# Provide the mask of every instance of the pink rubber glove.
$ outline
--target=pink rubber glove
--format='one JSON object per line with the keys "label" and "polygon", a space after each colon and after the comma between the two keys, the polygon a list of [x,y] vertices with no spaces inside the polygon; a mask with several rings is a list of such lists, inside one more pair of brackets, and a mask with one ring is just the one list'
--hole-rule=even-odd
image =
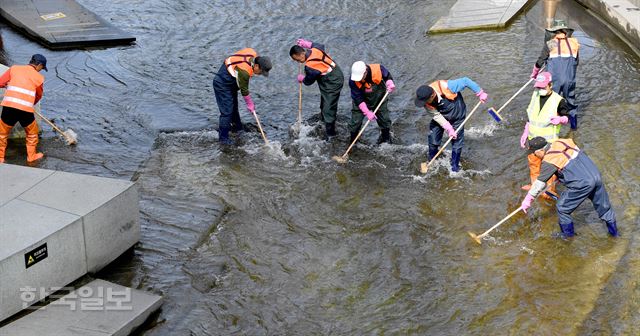
{"label": "pink rubber glove", "polygon": [[527,194],[521,204],[521,208],[525,214],[530,207],[534,199],[534,197],[529,194]]}
{"label": "pink rubber glove", "polygon": [[297,45],[304,48],[308,49],[312,47],[312,42],[301,38],[297,40]]}
{"label": "pink rubber glove", "polygon": [[488,98],[488,94],[484,92],[485,91],[481,89],[476,95],[482,103],[484,103],[486,102]]}
{"label": "pink rubber glove", "polygon": [[449,122],[445,122],[447,123],[442,127],[447,131],[449,137],[453,139],[457,139],[457,133]]}
{"label": "pink rubber glove", "polygon": [[375,120],[376,119],[376,115],[368,108],[365,102],[363,102],[358,105],[359,108],[369,121]]}
{"label": "pink rubber glove", "polygon": [[250,95],[246,95],[248,96],[243,96],[244,99],[246,103],[247,107],[250,112],[255,114],[255,106]]}
{"label": "pink rubber glove", "polygon": [[393,81],[392,80],[388,80],[385,82],[386,86],[387,92],[392,93],[395,89],[395,85]]}
{"label": "pink rubber glove", "polygon": [[550,123],[554,125],[563,124],[567,124],[568,122],[568,117],[566,116],[556,116],[550,118]]}
{"label": "pink rubber glove", "polygon": [[522,149],[526,148],[527,141],[529,133],[529,125],[528,121],[525,125],[524,130],[520,139],[520,145]]}
{"label": "pink rubber glove", "polygon": [[303,74],[298,74],[296,80],[298,81],[296,82],[302,83],[305,77],[305,75]]}
{"label": "pink rubber glove", "polygon": [[531,74],[530,78],[535,79],[539,73],[540,72],[540,68],[536,67],[538,66],[536,65],[535,64]]}

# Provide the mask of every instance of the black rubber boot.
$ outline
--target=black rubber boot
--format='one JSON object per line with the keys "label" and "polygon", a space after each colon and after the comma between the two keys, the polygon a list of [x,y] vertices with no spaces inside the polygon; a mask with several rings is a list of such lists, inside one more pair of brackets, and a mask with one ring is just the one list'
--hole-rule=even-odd
{"label": "black rubber boot", "polygon": [[220,128],[219,131],[219,140],[220,144],[227,145],[235,145],[235,142],[229,138],[229,133],[230,129],[228,128]]}
{"label": "black rubber boot", "polygon": [[380,137],[379,137],[377,142],[378,144],[387,143],[391,144],[392,142],[390,133],[390,129],[386,128],[388,129],[381,129],[381,132]]}
{"label": "black rubber boot", "polygon": [[460,165],[459,165],[461,153],[461,150],[455,151],[456,150],[452,151],[451,164],[451,170],[454,172],[458,172],[460,169]]}
{"label": "black rubber boot", "polygon": [[332,137],[337,135],[335,128],[335,122],[331,123],[327,123],[325,124],[326,128],[326,133],[327,137]]}
{"label": "black rubber boot", "polygon": [[231,130],[230,128],[231,133],[240,133],[244,132],[244,127],[242,123],[237,123],[239,124],[233,123],[231,125]]}

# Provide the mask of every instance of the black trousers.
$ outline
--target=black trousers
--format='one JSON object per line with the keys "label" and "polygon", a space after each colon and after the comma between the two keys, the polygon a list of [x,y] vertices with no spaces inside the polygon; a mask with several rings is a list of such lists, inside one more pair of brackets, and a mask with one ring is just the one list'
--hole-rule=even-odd
{"label": "black trousers", "polygon": [[3,122],[8,125],[13,127],[18,121],[22,127],[25,128],[35,121],[34,113],[28,112],[23,111],[15,108],[3,106],[2,113],[0,117]]}

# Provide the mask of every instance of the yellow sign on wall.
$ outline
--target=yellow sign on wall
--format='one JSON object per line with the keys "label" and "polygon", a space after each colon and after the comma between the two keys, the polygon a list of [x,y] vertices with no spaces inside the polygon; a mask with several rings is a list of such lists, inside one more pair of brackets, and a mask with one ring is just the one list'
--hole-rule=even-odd
{"label": "yellow sign on wall", "polygon": [[47,21],[51,20],[60,19],[66,17],[66,15],[65,14],[61,12],[56,12],[58,13],[54,13],[42,15],[40,16],[43,20]]}

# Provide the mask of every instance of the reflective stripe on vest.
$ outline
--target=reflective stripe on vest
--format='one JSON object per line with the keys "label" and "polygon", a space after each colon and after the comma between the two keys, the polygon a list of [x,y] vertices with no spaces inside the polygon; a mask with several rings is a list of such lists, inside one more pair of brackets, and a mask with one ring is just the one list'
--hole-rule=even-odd
{"label": "reflective stripe on vest", "polygon": [[[372,82],[377,85],[381,83],[383,78],[380,64],[370,64],[369,66],[371,73]],[[371,83],[365,82],[360,81],[355,83],[358,88],[362,88],[363,84],[367,89],[371,88]]]}
{"label": "reflective stripe on vest", "polygon": [[247,72],[251,78],[254,74],[253,70],[254,60],[258,55],[256,51],[251,48],[245,48],[235,53],[231,56],[226,59],[224,63],[227,67],[229,74],[235,78],[237,77],[236,69],[239,68]]}
{"label": "reflective stripe on vest", "polygon": [[579,149],[574,142],[570,139],[558,139],[552,143],[549,149],[545,154],[543,160],[544,161],[554,165],[561,170],[573,159],[579,154]]}
{"label": "reflective stripe on vest", "polygon": [[27,112],[34,112],[34,108],[36,93],[36,89],[42,85],[44,81],[44,77],[36,71],[34,67],[30,65],[15,65],[6,70],[10,72],[10,79],[7,85],[3,100],[0,105],[15,108]]}
{"label": "reflective stripe on vest", "polygon": [[6,90],[14,91],[25,94],[30,96],[35,97],[36,93],[35,90],[30,90],[24,89],[20,87],[9,85],[6,88]]}
{"label": "reflective stripe on vest", "polygon": [[3,97],[3,106],[10,106],[5,104],[4,103],[5,102],[10,102],[21,105],[22,106],[21,110],[25,110],[25,108],[29,108],[33,109],[34,105],[34,103],[32,102],[17,98],[13,97]]}
{"label": "reflective stripe on vest", "polygon": [[[546,43],[549,49],[549,58],[566,57],[570,57],[577,58],[580,45],[576,38],[567,38],[564,34],[560,34],[560,35],[551,40]],[[561,42],[564,41],[564,43]]]}
{"label": "reflective stripe on vest", "polygon": [[330,73],[336,65],[330,57],[323,51],[319,49],[315,48],[310,48],[311,52],[305,63],[306,66],[315,70],[319,71],[323,75]]}
{"label": "reflective stripe on vest", "polygon": [[542,108],[540,108],[540,96],[537,89],[535,90],[532,95],[531,101],[527,109],[529,124],[529,139],[532,139],[537,136],[544,137],[549,143],[558,138],[561,126],[551,124],[550,121],[551,117],[557,116],[557,109],[560,103],[563,98],[557,93],[552,91],[551,95],[547,100]]}

